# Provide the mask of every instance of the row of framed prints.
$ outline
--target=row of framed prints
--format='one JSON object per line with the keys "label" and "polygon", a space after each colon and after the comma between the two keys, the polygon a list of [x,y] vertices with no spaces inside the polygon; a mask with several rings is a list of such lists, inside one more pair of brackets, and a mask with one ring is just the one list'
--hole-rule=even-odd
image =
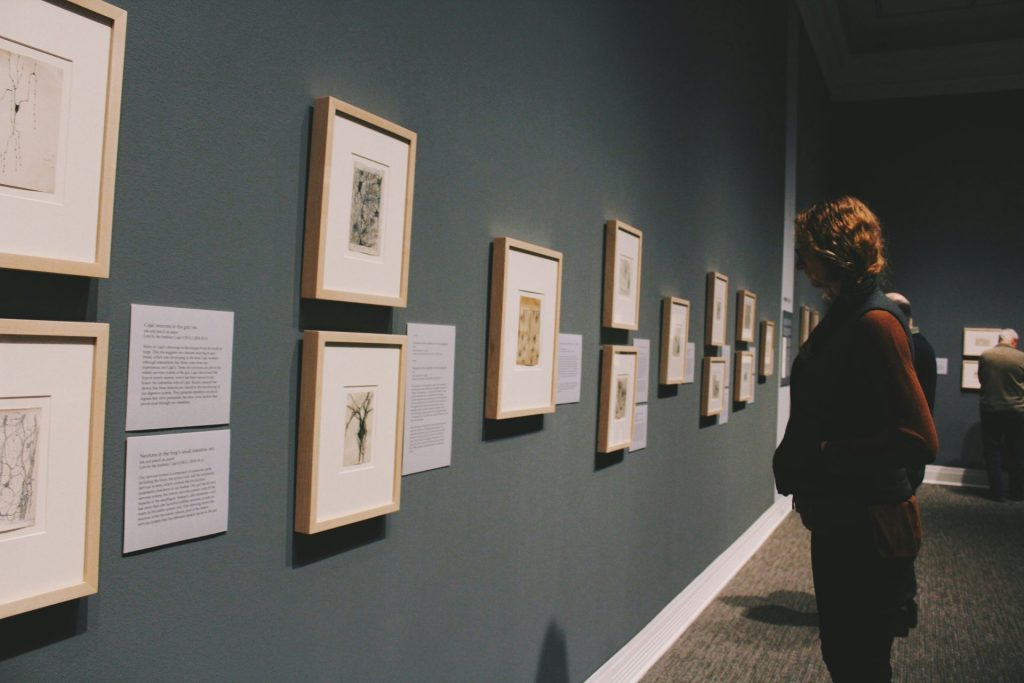
{"label": "row of framed prints", "polygon": [[969,327],[963,329],[961,389],[972,391],[980,390],[981,386],[978,374],[979,358],[983,352],[997,345],[999,341],[1000,328],[979,328]]}

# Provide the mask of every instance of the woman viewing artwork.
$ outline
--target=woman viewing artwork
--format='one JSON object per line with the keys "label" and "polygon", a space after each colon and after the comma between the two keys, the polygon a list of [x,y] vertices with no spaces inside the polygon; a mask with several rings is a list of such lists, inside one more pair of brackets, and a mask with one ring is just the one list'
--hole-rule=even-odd
{"label": "woman viewing artwork", "polygon": [[801,347],[791,373],[791,413],[784,438],[773,458],[777,490],[794,496],[794,505],[811,534],[811,561],[819,620],[821,652],[833,681],[891,681],[890,651],[894,637],[905,635],[917,623],[913,561],[920,544],[920,516],[905,468],[919,467],[934,460],[938,446],[934,424],[914,370],[909,328],[899,309],[883,295],[878,281],[885,265],[881,225],[870,209],[856,198],[844,197],[812,206],[796,216],[797,265],[830,304],[826,316]]}

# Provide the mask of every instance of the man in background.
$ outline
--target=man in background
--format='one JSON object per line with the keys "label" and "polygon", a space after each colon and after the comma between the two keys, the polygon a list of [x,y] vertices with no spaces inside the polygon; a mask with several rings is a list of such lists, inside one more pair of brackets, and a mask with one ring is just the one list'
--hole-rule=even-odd
{"label": "man in background", "polygon": [[1024,352],[1017,349],[1018,335],[1013,329],[1004,329],[1000,331],[998,345],[987,350],[980,356],[978,374],[981,385],[980,394],[980,409],[983,450],[987,468],[991,495],[997,501],[1005,500],[1007,496],[1002,473],[1004,462],[1009,475],[1009,499],[1024,500],[1024,398]]}

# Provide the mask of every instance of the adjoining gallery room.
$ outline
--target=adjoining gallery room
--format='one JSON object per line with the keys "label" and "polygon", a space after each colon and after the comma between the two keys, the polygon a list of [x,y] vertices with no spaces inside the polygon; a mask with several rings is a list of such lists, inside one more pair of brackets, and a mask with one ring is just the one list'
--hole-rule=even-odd
{"label": "adjoining gallery room", "polygon": [[1021,257],[1024,251],[1024,0],[524,0],[291,0],[0,0],[0,681],[430,681],[572,683],[747,681],[1024,681],[1024,361]]}

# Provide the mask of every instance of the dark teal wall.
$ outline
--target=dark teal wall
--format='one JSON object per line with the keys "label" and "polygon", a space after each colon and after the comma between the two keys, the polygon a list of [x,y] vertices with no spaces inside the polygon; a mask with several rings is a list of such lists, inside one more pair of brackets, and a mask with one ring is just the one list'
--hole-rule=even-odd
{"label": "dark teal wall", "polygon": [[[718,269],[759,295],[760,317],[778,315],[783,197],[786,4],[782,2],[468,1],[163,2],[120,0],[129,17],[111,273],[105,281],[0,271],[0,316],[100,320],[111,324],[99,595],[0,622],[0,680],[84,680],[579,681],[601,666],[771,505],[776,398],[770,384],[758,384],[757,401],[718,427],[700,423],[698,384],[660,393],[652,384],[648,449],[620,458],[595,457],[599,343],[626,339],[600,330],[603,222],[615,217],[645,230],[641,331],[658,348],[660,297],[673,294],[693,302],[692,337],[702,352],[705,272]],[[404,332],[407,322],[454,324],[458,328],[453,467],[404,478],[400,513],[307,539],[292,534],[300,337],[305,328]],[[226,534],[125,557],[121,549],[129,308],[132,303],[234,310],[235,340],[229,530]],[[299,286],[311,105],[321,95],[334,95],[419,133],[408,309],[300,301]],[[564,251],[562,330],[585,335],[583,402],[515,427],[488,428],[483,417],[489,242],[504,234]]]}

